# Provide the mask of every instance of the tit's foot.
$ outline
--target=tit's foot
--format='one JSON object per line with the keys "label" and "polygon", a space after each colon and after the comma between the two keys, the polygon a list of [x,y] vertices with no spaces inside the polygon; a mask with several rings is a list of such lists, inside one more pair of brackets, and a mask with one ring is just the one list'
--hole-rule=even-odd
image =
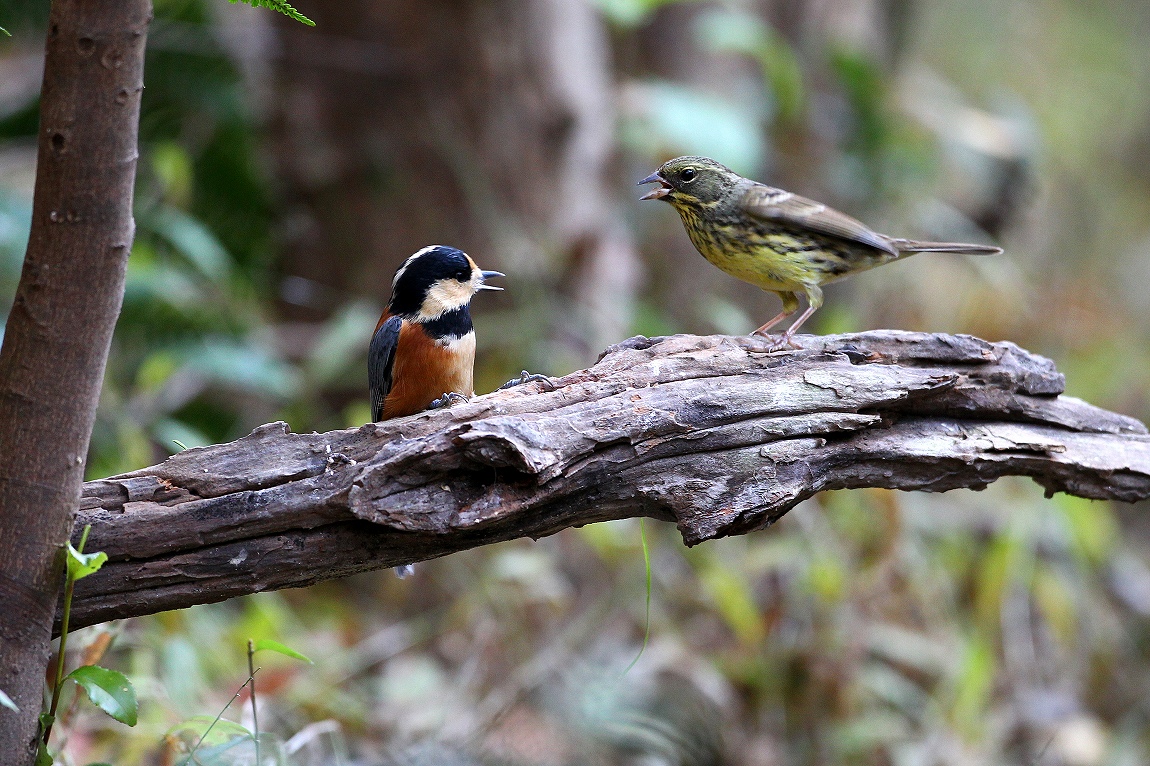
{"label": "tit's foot", "polygon": [[428,405],[428,409],[438,409],[451,406],[455,404],[464,403],[469,401],[468,397],[456,392],[448,392],[432,402]]}
{"label": "tit's foot", "polygon": [[533,382],[538,382],[543,383],[548,390],[555,390],[555,385],[548,376],[541,374],[532,374],[525,370],[517,378],[513,378],[497,388],[496,390],[503,390],[528,383]]}
{"label": "tit's foot", "polygon": [[410,576],[414,573],[414,566],[410,564],[403,565],[394,567],[395,574],[398,579],[404,579]]}
{"label": "tit's foot", "polygon": [[773,353],[786,350],[796,350],[802,348],[801,344],[796,342],[793,335],[788,332],[776,337],[757,330],[751,336],[757,335],[773,342],[767,347],[767,353]]}

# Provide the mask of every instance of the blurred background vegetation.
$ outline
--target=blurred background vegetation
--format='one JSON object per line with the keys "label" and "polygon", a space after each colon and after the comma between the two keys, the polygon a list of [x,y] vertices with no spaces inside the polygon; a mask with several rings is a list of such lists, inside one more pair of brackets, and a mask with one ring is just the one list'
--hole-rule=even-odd
{"label": "blurred background vegetation", "polygon": [[[997,241],[1008,250],[1000,260],[920,256],[833,286],[809,329],[824,333],[881,327],[969,333],[1019,344],[1055,359],[1075,396],[1150,421],[1150,6],[1141,0],[594,0],[298,0],[316,29],[223,0],[158,0],[148,49],[136,207],[138,233],[88,466],[91,479],[148,465],[181,448],[229,440],[278,418],[299,432],[355,426],[368,420],[363,353],[398,263],[425,243],[454,244],[507,275],[505,293],[476,300],[480,392],[525,368],[558,375],[591,363],[605,345],[633,334],[746,332],[777,311],[776,300],[720,273],[697,256],[668,206],[638,203],[634,182],[674,154],[705,153],[752,177],[828,202],[893,235]],[[648,523],[653,573],[649,648],[625,675],[643,640],[645,591],[638,521],[600,525],[427,562],[405,581],[386,572],[85,630],[77,648],[116,635],[109,660],[130,674],[142,697],[141,723],[131,731],[80,707],[67,717],[68,763],[169,764],[181,753],[181,720],[217,713],[244,680],[247,638],[278,639],[318,660],[314,666],[268,659],[260,675],[261,723],[282,745],[268,747],[281,764],[619,764],[1136,766],[1150,761],[1150,528],[1138,509],[1042,495],[1027,481],[1002,481],[983,493],[836,492],[805,502],[769,531],[686,550],[671,527]],[[0,142],[0,312],[11,302],[29,229],[46,0],[0,0]],[[203,763],[251,763],[235,750]],[[251,724],[237,703],[226,716]]]}

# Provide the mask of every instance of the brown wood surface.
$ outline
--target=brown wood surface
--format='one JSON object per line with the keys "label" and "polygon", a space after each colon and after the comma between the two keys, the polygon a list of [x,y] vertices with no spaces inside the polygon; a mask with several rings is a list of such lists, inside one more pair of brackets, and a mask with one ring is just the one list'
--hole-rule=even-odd
{"label": "brown wood surface", "polygon": [[127,261],[133,238],[132,202],[137,158],[137,129],[143,85],[144,43],[152,9],[149,0],[53,0],[50,11],[40,109],[38,156],[30,236],[18,289],[5,327],[0,360],[0,539],[0,686],[22,710],[0,716],[0,763],[32,763],[54,611],[63,571],[63,547],[72,526],[111,338],[121,305]]}
{"label": "brown wood surface", "polygon": [[633,338],[609,349],[595,366],[555,380],[554,391],[537,382],[483,396],[448,409],[326,434],[291,434],[284,423],[272,423],[233,443],[185,451],[157,466],[85,485],[78,527],[92,523],[89,550],[105,550],[111,557],[101,572],[78,583],[72,619],[77,626],[310,583],[524,536],[539,538],[576,525],[640,515],[676,522],[687,544],[764,528],[799,502],[822,490],[865,487],[934,491],[983,487],[1003,475],[1028,475],[1048,491],[1128,501],[1150,498],[1150,438],[1141,422],[1062,395],[1064,379],[1051,362],[1008,343],[990,343],[971,337],[882,331],[823,337],[799,336],[803,350],[768,355],[763,339],[729,336]]}

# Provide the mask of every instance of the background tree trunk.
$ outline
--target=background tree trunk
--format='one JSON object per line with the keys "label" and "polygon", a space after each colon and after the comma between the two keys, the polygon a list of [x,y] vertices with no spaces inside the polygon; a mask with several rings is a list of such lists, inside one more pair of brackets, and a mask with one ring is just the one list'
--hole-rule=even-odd
{"label": "background tree trunk", "polygon": [[146,32],[151,13],[149,0],[56,0],[51,8],[42,94],[38,160],[32,228],[21,279],[0,352],[0,505],[0,598],[5,614],[0,623],[0,687],[21,707],[20,715],[0,714],[0,750],[6,763],[32,762],[52,626],[63,568],[62,545],[67,541],[77,503],[110,341],[122,301],[126,266],[133,236],[132,201],[137,155],[137,136]]}
{"label": "background tree trunk", "polygon": [[[384,302],[394,270],[409,254],[429,243],[453,244],[470,252],[482,266],[507,271],[509,291],[499,298],[540,317],[540,322],[508,326],[501,341],[508,348],[537,347],[530,362],[554,372],[589,363],[598,349],[628,334],[640,270],[636,252],[616,212],[611,172],[615,114],[609,37],[603,19],[589,2],[563,0],[421,0],[358,0],[339,4],[298,5],[318,22],[318,32],[279,18],[284,61],[278,69],[281,111],[273,115],[277,163],[285,182],[284,196],[295,217],[284,244],[283,271],[310,280],[316,289],[292,296],[285,315],[307,320],[332,308],[322,297],[363,294]],[[557,286],[562,300],[547,301]]]}

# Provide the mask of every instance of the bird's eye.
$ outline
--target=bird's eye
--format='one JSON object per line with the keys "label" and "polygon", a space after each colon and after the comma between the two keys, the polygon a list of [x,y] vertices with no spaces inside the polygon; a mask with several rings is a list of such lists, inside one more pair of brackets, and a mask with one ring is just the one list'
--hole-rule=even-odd
{"label": "bird's eye", "polygon": [[697,175],[696,169],[691,168],[687,168],[680,172],[680,176],[683,182],[688,183],[695,179]]}

